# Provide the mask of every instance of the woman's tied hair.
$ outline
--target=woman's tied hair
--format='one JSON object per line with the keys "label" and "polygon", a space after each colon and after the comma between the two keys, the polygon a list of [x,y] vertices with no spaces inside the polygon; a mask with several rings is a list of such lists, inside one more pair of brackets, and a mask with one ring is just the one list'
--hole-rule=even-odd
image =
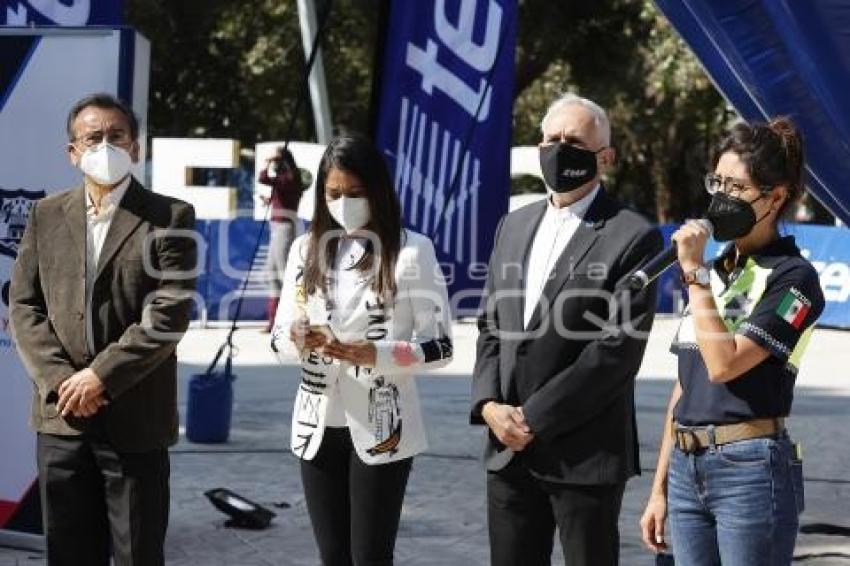
{"label": "woman's tied hair", "polygon": [[790,118],[786,116],[778,116],[767,123],[757,122],[750,124],[741,122],[733,126],[729,134],[721,143],[713,159],[714,167],[723,153],[734,152],[745,165],[749,175],[754,184],[760,187],[771,188],[781,185],[788,189],[788,197],[782,205],[779,216],[784,215],[790,205],[798,199],[803,191],[803,140]]}

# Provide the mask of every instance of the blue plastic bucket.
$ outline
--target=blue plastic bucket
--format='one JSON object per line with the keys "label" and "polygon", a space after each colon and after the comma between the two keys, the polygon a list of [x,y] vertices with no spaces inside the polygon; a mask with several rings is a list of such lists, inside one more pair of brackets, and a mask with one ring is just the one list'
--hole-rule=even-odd
{"label": "blue plastic bucket", "polygon": [[197,443],[222,443],[227,442],[229,436],[233,403],[233,376],[228,367],[227,371],[197,374],[191,376],[188,387],[188,397],[186,421],[186,436],[189,441]]}

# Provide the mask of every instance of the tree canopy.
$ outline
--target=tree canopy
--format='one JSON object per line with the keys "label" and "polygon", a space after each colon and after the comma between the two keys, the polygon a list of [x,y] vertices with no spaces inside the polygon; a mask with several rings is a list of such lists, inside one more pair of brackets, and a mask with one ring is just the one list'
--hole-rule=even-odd
{"label": "tree canopy", "polygon": [[[701,212],[707,200],[701,184],[711,152],[734,114],[719,95],[692,54],[650,0],[607,0],[603,2],[532,0],[519,0],[513,126],[514,145],[535,144],[539,141],[539,122],[550,101],[569,90],[594,100],[609,110],[618,164],[610,176],[610,187],[623,201],[657,221],[676,221]],[[127,20],[152,42],[151,85],[148,128],[151,136],[232,137],[249,146],[260,141],[283,138],[296,101],[305,62],[296,1],[264,0],[127,0]],[[322,51],[334,125],[368,131],[373,68],[379,31],[380,0],[333,0]],[[295,122],[294,139],[315,140],[310,106],[306,103]],[[514,190],[525,190],[521,182]]]}

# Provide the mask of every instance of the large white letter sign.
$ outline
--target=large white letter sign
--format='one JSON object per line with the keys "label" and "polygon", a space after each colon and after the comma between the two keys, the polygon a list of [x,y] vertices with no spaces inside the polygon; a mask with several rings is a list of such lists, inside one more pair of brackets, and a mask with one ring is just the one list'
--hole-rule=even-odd
{"label": "large white letter sign", "polygon": [[154,138],[152,144],[152,191],[178,198],[190,203],[195,207],[197,219],[231,219],[236,217],[237,190],[233,187],[190,186],[190,168],[234,168],[238,166],[239,144],[237,140],[221,139],[166,138]]}

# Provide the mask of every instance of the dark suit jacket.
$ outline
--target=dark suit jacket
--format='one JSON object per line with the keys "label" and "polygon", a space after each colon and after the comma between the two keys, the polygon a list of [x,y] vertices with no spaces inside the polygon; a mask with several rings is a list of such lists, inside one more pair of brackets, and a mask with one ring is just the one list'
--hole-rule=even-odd
{"label": "dark suit jacket", "polygon": [[[479,321],[479,334],[473,380],[471,423],[484,424],[480,408],[489,400],[521,406],[535,437],[521,457],[533,475],[547,480],[579,484],[614,484],[640,472],[634,411],[634,378],[639,368],[654,315],[655,288],[635,294],[617,294],[613,292],[624,285],[627,276],[661,250],[662,236],[645,219],[621,206],[601,190],[591,204],[584,219],[557,262],[526,331],[523,324],[525,266],[538,225],[543,217],[547,201],[534,203],[507,215],[499,225],[486,284],[486,298]],[[500,470],[515,456],[489,432],[485,450],[485,464],[490,471]]]}
{"label": "dark suit jacket", "polygon": [[[194,209],[187,203],[146,191],[134,178],[114,215],[98,263],[92,298],[94,351],[89,351],[85,337],[85,305],[86,201],[83,187],[42,199],[33,207],[12,274],[10,293],[10,319],[19,354],[34,383],[31,423],[37,432],[67,435],[81,434],[96,421],[105,430],[109,441],[119,450],[135,452],[164,447],[176,442],[178,425],[176,405],[176,345],[188,326],[196,277],[197,249],[189,231],[194,231]],[[77,371],[90,366],[101,379],[112,402],[91,419],[61,418],[56,411],[58,385]]]}

